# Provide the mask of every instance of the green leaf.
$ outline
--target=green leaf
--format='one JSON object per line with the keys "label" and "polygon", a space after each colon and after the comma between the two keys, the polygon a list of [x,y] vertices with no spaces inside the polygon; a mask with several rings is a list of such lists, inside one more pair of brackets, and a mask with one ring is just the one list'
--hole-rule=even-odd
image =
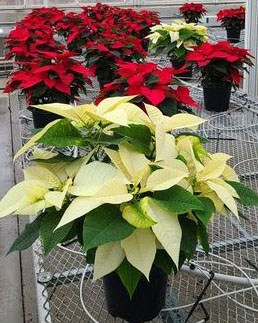
{"label": "green leaf", "polygon": [[86,141],[96,145],[97,144],[101,144],[106,146],[113,145],[118,145],[122,143],[126,140],[125,138],[120,136],[116,134],[112,136],[107,135],[105,134],[101,134],[100,138],[97,140],[98,139],[94,139],[84,138],[85,140]]}
{"label": "green leaf", "polygon": [[145,154],[150,154],[151,133],[150,129],[146,126],[144,125],[140,125],[132,124],[128,127],[122,126],[118,128],[113,129],[114,132],[123,136],[127,138],[130,143],[139,151]]}
{"label": "green leaf", "polygon": [[210,250],[209,243],[209,239],[208,241],[209,236],[206,230],[206,228],[204,224],[200,221],[198,221],[198,237],[204,251],[208,254]]}
{"label": "green leaf", "polygon": [[187,161],[186,160],[183,156],[179,154],[176,158],[176,159],[181,161],[186,165],[187,165]]}
{"label": "green leaf", "polygon": [[145,204],[145,200],[144,198],[139,201],[140,202],[131,203],[125,206],[122,212],[122,216],[126,221],[132,225],[137,228],[148,228],[155,224],[155,222],[149,217],[148,213],[144,210]]}
{"label": "green leaf", "polygon": [[204,209],[202,210],[195,210],[194,213],[195,215],[203,224],[205,226],[207,225],[210,219],[215,212],[215,207],[211,199],[204,197],[199,197],[199,199],[202,203],[204,207]]}
{"label": "green leaf", "polygon": [[213,65],[214,69],[224,74],[228,74],[228,70],[227,69],[226,64],[220,61],[220,62],[215,64],[215,62]]}
{"label": "green leaf", "polygon": [[89,249],[86,253],[86,260],[87,264],[94,264],[95,262],[95,256],[97,248],[91,248],[93,249]]}
{"label": "green leaf", "polygon": [[46,213],[42,213],[32,222],[26,225],[24,230],[22,232],[16,239],[7,253],[7,255],[14,251],[19,251],[24,250],[30,247],[36,240],[39,236],[39,231],[41,224],[42,221]]}
{"label": "green leaf", "polygon": [[194,195],[178,185],[176,185],[171,188],[167,190],[155,192],[153,197],[158,204],[163,208],[170,212],[174,212],[180,214],[182,214],[190,210],[203,210],[203,206],[201,201],[195,196]]}
{"label": "green leaf", "polygon": [[155,259],[154,262],[155,265],[163,270],[166,274],[170,275],[172,273],[172,269],[175,273],[177,270],[177,269],[174,263],[171,258],[167,253],[166,251],[162,249],[158,249],[156,253]]}
{"label": "green leaf", "polygon": [[[185,262],[187,258],[187,257],[182,249],[181,251],[180,249],[179,259],[178,270],[180,270],[180,269],[183,265]],[[177,271],[174,272],[177,273]]]}
{"label": "green leaf", "polygon": [[207,157],[209,157],[209,154],[208,153],[201,144],[202,143],[197,143],[193,144],[193,150],[195,158],[201,163],[203,163],[202,160],[202,158]]}
{"label": "green leaf", "polygon": [[177,57],[178,60],[182,59],[181,60],[185,58],[187,51],[184,47],[185,46],[180,46],[179,48],[175,48],[175,53]]}
{"label": "green leaf", "polygon": [[68,243],[72,240],[78,240],[78,226],[81,225],[77,222],[79,221],[75,221],[73,224],[72,228],[71,229],[66,236],[62,239],[61,243],[64,243],[64,246],[68,241]]}
{"label": "green leaf", "polygon": [[158,76],[151,73],[150,73],[145,80],[145,83],[148,85],[152,84],[157,83],[160,79]]}
{"label": "green leaf", "polygon": [[61,153],[59,153],[59,154],[51,158],[47,159],[33,159],[34,161],[44,163],[50,163],[50,164],[62,162],[69,162],[69,163],[74,161],[80,158],[81,157],[77,157],[75,158],[71,156],[67,156]]}
{"label": "green leaf", "polygon": [[48,254],[53,248],[57,246],[57,244],[62,242],[68,235],[73,226],[74,222],[71,222],[61,227],[55,231],[54,231],[63,216],[64,211],[63,209],[59,211],[53,210],[46,215],[43,220],[39,231],[40,240],[41,240],[45,253],[46,254]]}
{"label": "green leaf", "polygon": [[75,145],[78,146],[85,146],[85,140],[84,138],[77,129],[72,125],[70,121],[66,119],[62,119],[51,127],[37,142],[52,146],[59,147],[66,147]]}
{"label": "green leaf", "polygon": [[236,191],[240,198],[239,202],[244,205],[247,206],[253,206],[258,205],[258,197],[257,193],[252,190],[241,183],[232,181],[227,181],[227,183],[231,185]]}
{"label": "green leaf", "polygon": [[209,142],[209,140],[207,138],[200,136],[195,133],[187,132],[182,132],[174,137],[179,138],[181,136],[191,136],[195,137],[199,139],[200,143],[204,144]]}
{"label": "green leaf", "polygon": [[130,297],[131,300],[132,298],[132,297],[135,291],[139,281],[142,275],[142,273],[137,269],[133,266],[125,259],[122,263],[117,270],[117,272]]}
{"label": "green leaf", "polygon": [[188,259],[189,259],[193,258],[197,245],[197,226],[196,222],[184,216],[180,216],[179,219],[180,224],[182,231],[182,236],[180,250],[182,250],[185,254]]}
{"label": "green leaf", "polygon": [[180,30],[179,31],[179,36],[180,40],[186,40],[192,37],[193,33],[194,32],[189,29],[182,29]]}
{"label": "green leaf", "polygon": [[158,106],[162,113],[167,116],[171,116],[177,113],[178,111],[177,101],[171,98],[165,98]]}
{"label": "green leaf", "polygon": [[105,205],[101,206],[94,210],[88,213],[85,217],[83,227],[83,243],[85,251],[104,244],[110,242],[118,241],[124,239],[130,235],[131,235],[135,228],[122,218],[121,213],[119,209],[113,205]]}

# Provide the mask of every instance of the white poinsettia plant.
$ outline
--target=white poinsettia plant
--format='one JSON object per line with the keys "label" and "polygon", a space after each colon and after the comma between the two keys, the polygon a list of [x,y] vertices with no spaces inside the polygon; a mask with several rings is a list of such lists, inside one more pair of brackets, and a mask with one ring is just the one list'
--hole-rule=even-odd
{"label": "white poinsettia plant", "polygon": [[[183,113],[170,117],[164,116],[155,106],[145,105],[146,113],[130,102],[133,97],[118,97],[104,99],[98,106],[91,104],[76,107],[63,104],[52,104],[35,107],[64,117],[49,124],[30,139],[24,147],[16,154],[16,158],[29,149],[33,149],[34,165],[24,170],[24,181],[11,188],[0,203],[0,218],[13,213],[18,214],[36,215],[35,220],[27,226],[11,247],[10,251],[26,249],[39,237],[47,254],[59,243],[70,241],[76,237],[87,255],[87,261],[94,263],[94,279],[100,278],[116,270],[131,297],[141,277],[148,279],[153,265],[158,266],[168,273],[179,270],[186,259],[191,259],[199,242],[205,251],[209,251],[207,224],[216,212],[223,215],[230,211],[238,218],[237,202],[247,205],[258,204],[258,196],[239,182],[238,177],[232,168],[227,165],[229,155],[222,153],[209,154],[202,145],[204,139],[192,133],[178,131],[182,129],[196,129],[204,120],[196,116]],[[78,146],[79,155],[75,157],[60,152],[60,148]],[[37,143],[43,145],[44,149],[36,147]],[[172,136],[174,130],[178,135]]]}
{"label": "white poinsettia plant", "polygon": [[188,52],[194,50],[193,46],[198,46],[207,41],[208,40],[207,29],[205,26],[197,25],[193,23],[186,23],[180,20],[176,20],[169,24],[162,24],[151,27],[151,33],[147,37],[150,41],[151,45],[150,48],[154,50],[157,55],[164,53],[169,57],[174,60],[181,62],[183,62]]}

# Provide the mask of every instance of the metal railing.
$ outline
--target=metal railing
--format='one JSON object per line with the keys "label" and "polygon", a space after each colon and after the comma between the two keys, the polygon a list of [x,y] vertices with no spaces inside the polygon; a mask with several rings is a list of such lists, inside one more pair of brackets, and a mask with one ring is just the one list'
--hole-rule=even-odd
{"label": "metal railing", "polygon": [[[102,0],[97,1],[91,0],[0,0],[0,9],[23,9],[43,6],[48,7],[54,6],[69,7],[74,7],[83,5],[88,4],[95,4],[99,2],[107,3],[111,5],[121,5],[138,6],[145,5],[143,6],[162,5],[174,5],[181,4],[190,0],[178,0],[171,2],[171,0],[108,0],[100,1]],[[198,0],[195,2],[200,2],[204,4],[217,4],[221,3],[225,4],[228,3],[237,4],[245,2],[244,0]]]}

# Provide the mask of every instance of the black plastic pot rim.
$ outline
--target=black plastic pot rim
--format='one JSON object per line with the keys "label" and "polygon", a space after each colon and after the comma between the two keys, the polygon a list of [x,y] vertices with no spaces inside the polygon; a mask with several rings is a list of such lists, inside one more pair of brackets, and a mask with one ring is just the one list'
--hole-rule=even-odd
{"label": "black plastic pot rim", "polygon": [[221,85],[219,86],[213,85],[215,86],[206,86],[202,85],[203,89],[219,89],[230,88],[234,85],[232,83],[222,86]]}

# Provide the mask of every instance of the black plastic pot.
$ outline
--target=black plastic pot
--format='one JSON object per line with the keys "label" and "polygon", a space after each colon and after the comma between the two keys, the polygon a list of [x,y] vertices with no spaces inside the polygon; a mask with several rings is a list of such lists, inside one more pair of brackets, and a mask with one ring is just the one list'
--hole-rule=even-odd
{"label": "black plastic pot", "polygon": [[229,43],[239,43],[240,41],[240,35],[241,31],[240,29],[232,28],[227,28],[227,40],[231,42]]}
{"label": "black plastic pot", "polygon": [[34,124],[34,128],[43,128],[49,123],[57,119],[61,119],[62,117],[59,115],[45,111],[33,108],[30,107],[29,109],[32,113],[33,122]]}
{"label": "black plastic pot", "polygon": [[149,42],[145,40],[143,41],[142,42],[142,46],[145,51],[148,52],[149,44]]}
{"label": "black plastic pot", "polygon": [[[192,79],[192,68],[188,67],[188,72],[176,74],[175,76],[182,79],[183,80],[188,81]],[[171,59],[172,66],[174,69],[178,69],[182,68],[185,64],[185,62],[179,62],[176,60]]]}
{"label": "black plastic pot", "polygon": [[213,87],[215,88],[209,87],[204,87],[203,90],[204,98],[204,102],[206,110],[211,111],[221,112],[226,111],[228,110],[230,102],[232,84],[227,86],[221,87]]}
{"label": "black plastic pot", "polygon": [[198,24],[198,18],[185,18],[185,22],[188,23],[193,23]]}
{"label": "black plastic pot", "polygon": [[149,283],[146,278],[141,278],[131,300],[130,299],[129,295],[115,271],[103,277],[108,311],[113,317],[119,317],[126,320],[131,323],[145,322],[151,320],[157,316],[165,304],[168,276],[160,269],[153,265],[150,275]]}

